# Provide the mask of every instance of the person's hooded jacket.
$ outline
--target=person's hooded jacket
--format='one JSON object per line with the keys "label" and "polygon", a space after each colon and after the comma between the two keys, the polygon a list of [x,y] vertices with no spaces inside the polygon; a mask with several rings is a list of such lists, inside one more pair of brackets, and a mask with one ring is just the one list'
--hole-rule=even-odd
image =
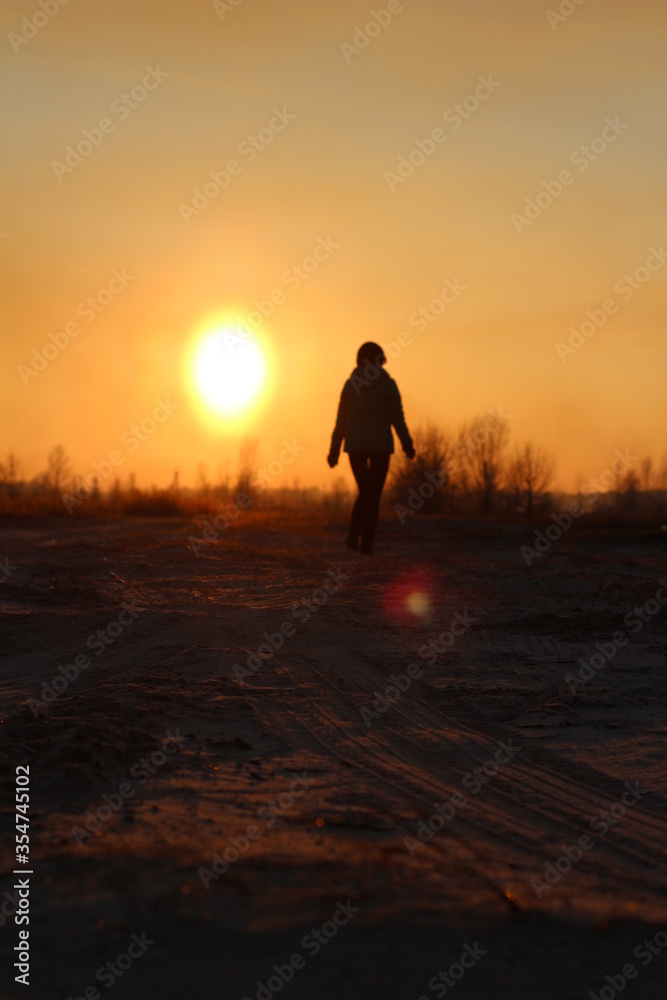
{"label": "person's hooded jacket", "polygon": [[345,441],[344,452],[370,451],[394,453],[393,425],[406,454],[414,453],[413,443],[405,421],[400,394],[396,383],[383,369],[372,366],[357,366],[345,384],[341,394],[336,423],[331,442],[330,455],[334,460],[338,458],[342,441]]}

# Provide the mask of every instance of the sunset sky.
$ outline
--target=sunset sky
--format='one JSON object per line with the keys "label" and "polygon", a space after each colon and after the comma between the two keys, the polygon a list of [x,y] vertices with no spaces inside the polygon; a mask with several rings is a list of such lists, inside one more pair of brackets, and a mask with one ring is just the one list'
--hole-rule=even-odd
{"label": "sunset sky", "polygon": [[[533,0],[380,0],[376,3],[312,0],[72,0],[60,8],[54,0],[5,0],[0,11],[3,56],[1,252],[4,257],[0,458],[15,450],[28,477],[44,471],[48,450],[62,442],[80,475],[120,450],[119,476],[135,472],[140,485],[167,485],[178,468],[182,483],[194,483],[199,463],[233,474],[243,435],[258,437],[261,466],[279,457],[287,440],[304,449],[285,471],[284,483],[327,485],[338,474],[325,465],[338,398],[361,341],[374,339],[386,348],[405,330],[413,339],[387,367],[400,386],[409,427],[430,421],[452,428],[494,406],[510,414],[513,440],[528,439],[555,451],[562,488],[608,469],[617,447],[659,461],[667,446],[667,343],[665,335],[665,50],[667,15],[659,0],[587,0],[579,5]],[[218,318],[243,320],[274,294],[274,312],[257,327],[270,377],[259,404],[235,420],[214,420],[193,390],[191,371],[195,338]],[[131,452],[127,431],[153,414],[159,399],[176,409]],[[605,323],[562,359],[557,348],[588,320],[587,311]],[[227,167],[234,160],[225,188],[204,204],[193,195]],[[33,367],[52,333],[61,344],[39,372]],[[86,137],[96,142],[79,163],[66,153]],[[313,273],[295,270],[319,248]],[[461,293],[435,306],[447,282]],[[575,12],[559,21],[546,15],[560,6]],[[531,220],[525,204],[542,192]]]}

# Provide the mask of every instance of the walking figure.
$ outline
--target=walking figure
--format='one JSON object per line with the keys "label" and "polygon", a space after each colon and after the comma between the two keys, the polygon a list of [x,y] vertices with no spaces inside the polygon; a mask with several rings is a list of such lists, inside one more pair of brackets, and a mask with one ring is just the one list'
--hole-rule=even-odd
{"label": "walking figure", "polygon": [[347,542],[348,548],[370,554],[376,530],[381,496],[394,447],[392,425],[396,430],[405,454],[412,460],[416,455],[404,417],[400,394],[396,382],[382,369],[387,360],[382,349],[377,343],[366,342],[358,350],[356,367],[345,383],[341,395],[327,462],[332,469],[337,465],[343,439],[359,492],[352,511]]}

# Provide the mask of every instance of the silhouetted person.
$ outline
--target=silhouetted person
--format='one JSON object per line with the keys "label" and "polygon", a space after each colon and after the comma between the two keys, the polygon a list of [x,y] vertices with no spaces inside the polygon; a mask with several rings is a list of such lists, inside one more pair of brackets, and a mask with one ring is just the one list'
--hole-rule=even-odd
{"label": "silhouetted person", "polygon": [[381,367],[387,362],[384,353],[377,343],[366,342],[359,348],[356,367],[343,387],[327,462],[332,469],[337,465],[343,438],[359,493],[352,511],[347,544],[348,548],[371,554],[378,518],[380,500],[394,446],[392,425],[396,431],[405,453],[411,460],[415,455],[413,443],[405,422],[399,390],[395,382]]}

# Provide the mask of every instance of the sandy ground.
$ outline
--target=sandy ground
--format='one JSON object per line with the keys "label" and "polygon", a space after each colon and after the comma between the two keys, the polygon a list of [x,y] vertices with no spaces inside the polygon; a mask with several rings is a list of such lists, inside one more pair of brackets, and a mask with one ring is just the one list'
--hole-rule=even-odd
{"label": "sandy ground", "polygon": [[[664,533],[570,531],[528,568],[519,548],[533,538],[531,528],[429,519],[384,524],[372,559],[346,551],[342,524],[248,513],[195,556],[187,538],[202,535],[193,520],[5,521],[0,528],[0,556],[12,569],[0,587],[2,650],[2,892],[0,997],[79,997],[152,998],[410,1000],[452,995],[461,1000],[611,997],[662,998],[667,977],[667,777],[665,772],[667,604],[627,624],[627,614],[653,600],[667,571]],[[30,987],[13,983],[14,769],[29,763],[31,784]],[[566,682],[596,650],[596,642],[615,654],[574,689]],[[47,705],[43,694],[79,655],[90,661]],[[406,689],[378,703],[394,675]],[[247,661],[267,641],[274,655]],[[620,629],[628,642],[604,647]]]}

